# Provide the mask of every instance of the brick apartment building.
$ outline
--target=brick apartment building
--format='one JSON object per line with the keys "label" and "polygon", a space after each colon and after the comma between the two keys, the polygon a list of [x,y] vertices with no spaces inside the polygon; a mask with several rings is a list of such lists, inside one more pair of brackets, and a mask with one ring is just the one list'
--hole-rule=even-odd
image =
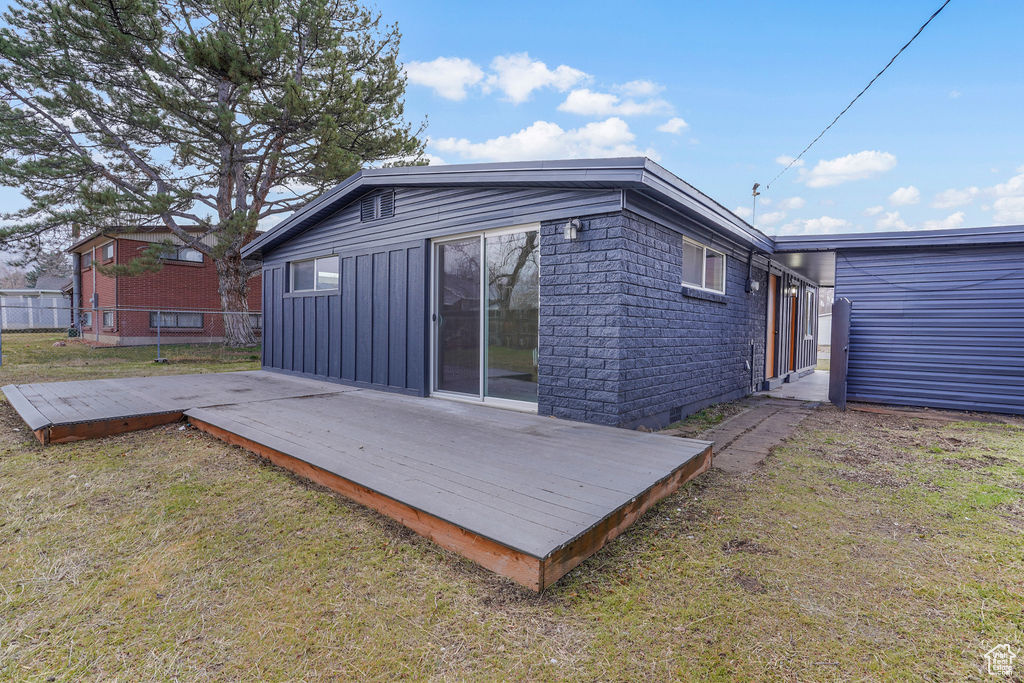
{"label": "brick apartment building", "polygon": [[[146,228],[123,232],[114,230],[98,232],[88,236],[69,247],[74,266],[72,302],[79,312],[80,330],[83,338],[103,344],[124,346],[154,344],[159,326],[161,340],[167,343],[189,343],[222,340],[224,336],[224,323],[219,296],[216,267],[211,259],[197,250],[184,246],[181,240],[163,228]],[[153,243],[166,243],[173,245],[166,249],[161,269],[134,275],[106,275],[94,265],[129,264],[138,259]],[[249,282],[248,305],[255,326],[259,326],[261,299],[261,276],[257,272]]]}

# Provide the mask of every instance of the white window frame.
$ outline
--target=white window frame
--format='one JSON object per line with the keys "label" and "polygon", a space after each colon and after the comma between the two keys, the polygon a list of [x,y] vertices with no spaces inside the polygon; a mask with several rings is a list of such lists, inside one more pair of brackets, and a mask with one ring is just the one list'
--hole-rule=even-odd
{"label": "white window frame", "polygon": [[[338,255],[328,255],[319,257],[300,259],[289,262],[288,266],[289,276],[289,293],[295,293],[338,291],[340,288],[340,264]],[[318,275],[319,271],[318,262],[322,260],[327,261],[333,259],[338,266],[338,271],[339,281],[337,286],[318,288]],[[314,267],[313,288],[307,289],[297,289],[294,281],[295,277],[295,264],[312,262]]]}
{"label": "white window frame", "polygon": [[[682,240],[684,244],[688,243],[691,245],[702,249],[701,270],[701,284],[697,284],[682,280],[683,286],[724,295],[727,279],[727,267],[728,257],[724,252],[711,248],[704,244],[683,235]],[[707,256],[709,251],[722,257],[723,269],[723,276],[722,289],[715,289],[706,285],[706,274]]]}
{"label": "white window frame", "polygon": [[[103,310],[102,314],[101,326],[106,329],[111,329],[115,327],[116,318],[115,318],[113,310]],[[110,321],[110,325],[107,324],[107,319],[109,315]]]}
{"label": "white window frame", "polygon": [[84,311],[81,315],[81,325],[84,327],[92,328],[93,315],[92,311]]}
{"label": "white window frame", "polygon": [[[202,312],[186,311],[151,311],[149,314],[149,321],[150,329],[157,329],[156,319],[159,318],[160,322],[159,327],[163,329],[172,330],[201,330],[205,329],[205,316]],[[193,325],[179,326],[178,317],[184,315],[199,315],[199,325]],[[163,324],[163,316],[174,316],[174,324]]]}
{"label": "white window frame", "polygon": [[[100,248],[101,257],[104,262],[109,260],[113,260],[115,256],[115,250],[114,241],[110,241],[103,244]],[[106,256],[106,251],[109,247],[110,251],[110,256]]]}
{"label": "white window frame", "polygon": [[817,306],[816,293],[814,289],[809,288],[805,290],[805,305],[807,308],[804,313],[804,339],[813,339],[814,327],[815,321],[817,317]]}

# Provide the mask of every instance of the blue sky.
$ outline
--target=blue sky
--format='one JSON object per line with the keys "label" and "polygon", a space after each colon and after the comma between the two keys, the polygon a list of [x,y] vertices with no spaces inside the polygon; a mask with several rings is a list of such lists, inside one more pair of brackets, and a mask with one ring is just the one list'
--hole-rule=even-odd
{"label": "blue sky", "polygon": [[[747,218],[752,183],[766,184],[782,167],[777,160],[798,153],[869,80],[937,7],[941,0],[843,3],[825,2],[539,2],[487,3],[378,0],[385,20],[398,22],[403,33],[402,56],[408,69],[407,112],[414,120],[429,116],[429,154],[443,163],[644,153]],[[954,0],[894,65],[808,154],[803,165],[788,172],[759,198],[757,226],[770,233],[837,232],[1024,223],[1024,54],[1018,36],[1024,21],[1024,2]]]}
{"label": "blue sky", "polygon": [[[398,22],[403,33],[402,58],[408,67],[407,114],[416,122],[428,116],[429,153],[436,161],[459,162],[645,154],[748,219],[752,183],[766,184],[782,167],[776,160],[799,152],[939,6],[940,0],[839,3],[835,2],[465,2],[375,0],[386,22]],[[954,0],[898,61],[808,154],[803,165],[786,173],[760,197],[756,225],[769,233],[841,232],[1024,223],[1024,57],[1019,34],[1024,22],[1024,4],[1016,0]],[[10,208],[21,202],[16,191],[0,187],[0,200]]]}

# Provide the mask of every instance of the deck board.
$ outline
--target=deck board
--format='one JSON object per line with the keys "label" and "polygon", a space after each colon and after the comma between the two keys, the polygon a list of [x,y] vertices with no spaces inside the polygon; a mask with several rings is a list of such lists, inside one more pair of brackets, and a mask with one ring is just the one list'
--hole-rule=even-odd
{"label": "deck board", "polygon": [[[427,400],[368,391],[188,410],[185,415],[224,429],[315,466],[518,551],[542,559],[601,521],[610,511],[624,506],[690,459],[705,451],[706,443],[590,425],[432,399]],[[560,497],[586,504],[573,509],[552,504]],[[386,415],[386,428],[382,428],[381,415]]]}
{"label": "deck board", "polygon": [[393,518],[442,545],[535,590],[542,590],[621,532],[653,504],[710,466],[710,443],[567,421],[478,405],[373,391],[267,371],[226,373],[76,381],[3,387],[8,400],[43,442],[79,440],[150,427],[183,417],[219,438],[235,443]]}

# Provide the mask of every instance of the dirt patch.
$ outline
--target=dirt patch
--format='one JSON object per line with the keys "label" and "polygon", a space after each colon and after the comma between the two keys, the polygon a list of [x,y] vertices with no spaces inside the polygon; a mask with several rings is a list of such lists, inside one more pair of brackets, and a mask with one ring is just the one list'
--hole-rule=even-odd
{"label": "dirt patch", "polygon": [[950,467],[958,469],[970,470],[974,470],[992,467],[1010,465],[1013,461],[1007,458],[986,454],[981,454],[973,456],[947,459],[943,462]]}
{"label": "dirt patch", "polygon": [[752,594],[763,594],[767,592],[767,587],[755,576],[737,570],[732,573],[733,580],[745,591]]}
{"label": "dirt patch", "polygon": [[732,417],[744,412],[750,408],[752,399],[716,404],[703,409],[681,421],[670,425],[660,433],[686,438],[697,438],[700,434]]}
{"label": "dirt patch", "polygon": [[884,535],[896,539],[902,537],[922,539],[922,540],[930,538],[934,536],[934,532],[914,523],[900,522],[894,519],[886,519],[878,522],[872,527],[876,530],[880,532]]}
{"label": "dirt patch", "polygon": [[896,490],[908,485],[909,481],[890,472],[879,469],[837,469],[834,473],[837,477],[850,482],[870,485],[875,487]]}
{"label": "dirt patch", "polygon": [[779,554],[777,550],[748,539],[732,539],[723,544],[722,551],[726,554],[733,554],[738,552],[765,555],[774,555]]}

